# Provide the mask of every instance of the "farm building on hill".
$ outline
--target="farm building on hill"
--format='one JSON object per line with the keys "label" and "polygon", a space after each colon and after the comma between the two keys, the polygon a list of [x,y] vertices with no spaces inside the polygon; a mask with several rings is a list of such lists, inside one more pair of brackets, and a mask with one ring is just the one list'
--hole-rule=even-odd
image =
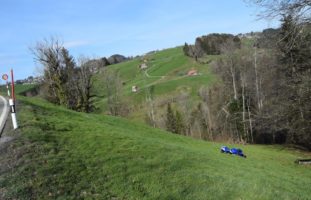
{"label": "farm building on hill", "polygon": [[139,68],[142,69],[147,69],[148,67],[146,63],[143,63],[139,65]]}
{"label": "farm building on hill", "polygon": [[188,71],[187,75],[190,76],[194,76],[198,75],[198,74],[197,70],[193,69],[189,71]]}
{"label": "farm building on hill", "polygon": [[132,92],[134,93],[138,92],[138,87],[136,86],[132,86]]}

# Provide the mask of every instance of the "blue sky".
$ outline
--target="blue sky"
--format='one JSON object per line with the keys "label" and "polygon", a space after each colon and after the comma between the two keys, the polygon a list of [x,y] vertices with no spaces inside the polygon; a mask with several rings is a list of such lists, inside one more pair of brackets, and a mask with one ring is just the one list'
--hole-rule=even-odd
{"label": "blue sky", "polygon": [[231,33],[235,34],[253,31],[260,31],[265,28],[276,27],[278,23],[269,21],[256,21],[257,8],[249,6],[242,0],[116,0],[0,0],[0,74],[8,73],[12,67],[18,80],[33,75],[38,75],[40,66],[34,62],[30,49],[39,41],[52,36],[60,38],[73,56],[76,58],[82,55],[92,58],[108,56],[116,53],[131,56],[139,55],[152,50],[158,50],[178,46],[186,43],[193,43],[196,37],[210,33]]}

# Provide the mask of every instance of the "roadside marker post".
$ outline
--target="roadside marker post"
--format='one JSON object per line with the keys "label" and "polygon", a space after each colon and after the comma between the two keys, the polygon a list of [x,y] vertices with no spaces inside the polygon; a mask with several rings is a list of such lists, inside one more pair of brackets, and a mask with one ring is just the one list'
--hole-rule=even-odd
{"label": "roadside marker post", "polygon": [[18,128],[18,126],[16,116],[15,101],[15,95],[14,80],[13,69],[11,69],[11,89],[12,97],[9,101],[9,103],[11,107],[11,116],[14,130]]}
{"label": "roadside marker post", "polygon": [[9,104],[11,108],[11,116],[14,130],[18,128],[18,126],[16,116],[15,105],[13,99],[9,99]]}
{"label": "roadside marker post", "polygon": [[[2,79],[6,81],[6,87],[8,91],[9,100],[9,104],[11,108],[11,116],[14,130],[18,128],[17,120],[16,118],[15,101],[15,97],[14,78],[13,69],[11,69],[11,94],[9,88],[9,84],[8,80],[9,76],[7,74],[3,74],[2,77]],[[11,95],[12,93],[12,97]]]}
{"label": "roadside marker post", "polygon": [[[13,71],[11,68],[11,93],[12,95],[10,99],[9,100],[9,104],[11,108],[11,116],[14,130],[18,128],[17,118],[16,117],[15,100],[14,82],[14,78]],[[8,88],[8,85],[7,86]]]}
{"label": "roadside marker post", "polygon": [[[3,74],[2,77],[2,79],[6,81],[7,92],[9,99],[9,104],[11,108],[11,116],[14,130],[18,128],[17,120],[16,117],[15,102],[14,85],[14,80],[13,71],[11,68],[11,94],[9,88],[8,76],[7,74]],[[11,96],[12,93],[12,98]]]}

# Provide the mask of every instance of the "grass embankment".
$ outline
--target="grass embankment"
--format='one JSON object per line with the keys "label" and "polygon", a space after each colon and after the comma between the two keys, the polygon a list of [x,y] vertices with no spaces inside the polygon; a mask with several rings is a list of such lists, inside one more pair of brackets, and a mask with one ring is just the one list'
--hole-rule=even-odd
{"label": "grass embankment", "polygon": [[[25,92],[34,90],[37,86],[38,85],[32,84],[21,85],[23,84],[18,84],[16,85],[15,86],[15,93],[18,94]],[[3,86],[0,86],[0,95],[1,95],[5,97],[7,97],[8,93],[7,95],[7,89],[5,85],[1,85]],[[11,95],[11,86],[9,86],[10,93]]]}
{"label": "grass embankment", "polygon": [[1,162],[11,159],[16,159],[15,167],[0,173],[0,192],[8,199],[175,199],[307,199],[311,198],[311,167],[295,165],[294,161],[301,153],[287,150],[279,146],[255,146],[251,145],[243,146],[247,159],[235,156],[220,154],[219,149],[221,144],[199,141],[189,138],[171,134],[139,124],[135,124],[123,119],[99,115],[78,113],[55,106],[36,98],[19,97],[20,104],[18,116],[20,121],[20,131],[22,135],[13,143],[9,149],[11,157],[1,158]]}

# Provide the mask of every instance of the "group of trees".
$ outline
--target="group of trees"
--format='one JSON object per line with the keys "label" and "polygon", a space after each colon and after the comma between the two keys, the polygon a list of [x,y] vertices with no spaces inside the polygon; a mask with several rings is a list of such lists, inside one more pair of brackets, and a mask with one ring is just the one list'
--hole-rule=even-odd
{"label": "group of trees", "polygon": [[118,71],[110,70],[106,69],[104,72],[102,81],[101,83],[104,87],[104,93],[107,99],[107,106],[108,110],[107,110],[110,115],[116,116],[120,116],[124,117],[128,115],[129,113],[129,107],[127,102],[125,98],[124,99],[123,86],[123,82],[121,79]]}
{"label": "group of trees", "polygon": [[260,116],[267,118],[273,118],[269,111],[265,115],[261,115],[268,106],[268,104],[274,105],[270,98],[274,95],[276,81],[280,81],[276,76],[277,74],[275,70],[276,64],[276,60],[273,54],[273,50],[258,49],[256,43],[252,46],[245,46],[237,50],[232,50],[229,43],[222,48],[223,54],[213,65],[213,70],[220,78],[221,82],[209,88],[207,92],[209,94],[205,101],[209,106],[213,108],[210,113],[214,130],[226,137],[239,142],[253,142],[262,137],[259,133],[266,133],[268,130],[255,131],[263,124],[256,119]]}
{"label": "group of trees", "polygon": [[[216,44],[218,48],[211,48],[213,43],[209,41],[211,37],[205,37],[206,54],[221,53],[219,59],[212,64],[214,73],[218,75],[221,81],[208,88],[204,87],[198,92],[202,101],[189,113],[179,117],[183,122],[180,130],[184,130],[183,134],[189,134],[193,136],[194,132],[199,132],[200,138],[207,139],[228,139],[236,142],[263,143],[286,143],[298,145],[311,149],[311,48],[311,27],[310,20],[311,3],[307,0],[274,1],[266,0],[256,0],[252,2],[264,7],[265,9],[261,16],[268,17],[280,16],[282,25],[279,29],[270,29],[256,36],[249,40],[252,44],[240,46],[237,39],[228,39]],[[171,129],[172,125],[177,125],[177,111],[173,112],[170,104],[167,110],[167,130],[177,133],[178,128]],[[185,55],[194,56],[188,52],[196,48],[186,44],[184,48]],[[215,53],[207,52],[206,50],[216,49]],[[191,120],[186,120],[188,115]],[[169,120],[172,116],[174,120]]]}
{"label": "group of trees", "polygon": [[91,112],[93,107],[91,99],[92,77],[93,74],[91,62],[87,59],[81,57],[78,61],[79,65],[78,67],[73,57],[69,53],[67,49],[56,39],[52,38],[51,40],[46,40],[37,43],[37,44],[32,50],[36,60],[43,66],[43,80],[41,88],[41,94],[48,100],[53,103],[65,106],[70,109],[85,112]]}
{"label": "group of trees", "polygon": [[[264,17],[281,17],[282,25],[280,29],[279,36],[275,50],[276,65],[274,81],[276,86],[275,94],[270,98],[273,103],[270,108],[276,115],[273,119],[278,121],[277,130],[282,130],[286,135],[286,142],[301,145],[311,149],[311,88],[311,48],[311,4],[310,0],[284,0],[280,1],[262,0],[251,1],[263,7],[264,11],[260,15]],[[261,116],[260,120],[264,120]]]}
{"label": "group of trees", "polygon": [[36,60],[42,67],[42,72],[43,78],[40,91],[44,98],[55,104],[62,105],[70,109],[83,112],[90,112],[94,110],[92,99],[93,95],[93,75],[99,72],[99,71],[104,72],[103,79],[103,85],[105,88],[109,112],[112,115],[125,116],[128,112],[126,104],[122,101],[122,83],[118,73],[110,70],[105,70],[106,66],[126,61],[130,59],[118,54],[113,55],[108,58],[91,59],[81,56],[78,58],[76,62],[69,52],[59,40],[53,37],[37,43],[36,46],[31,49]]}
{"label": "group of trees", "polygon": [[167,103],[166,120],[166,129],[174,133],[192,137],[205,140],[214,140],[214,138],[211,130],[213,127],[211,126],[210,109],[211,109],[208,105],[204,103],[204,100],[207,96],[205,87],[202,87],[199,92],[199,94],[203,101],[194,102],[192,98],[189,94],[185,92],[175,97],[174,103]]}
{"label": "group of trees", "polygon": [[240,38],[231,34],[219,34],[213,33],[215,34],[210,34],[206,36],[197,37],[194,45],[188,45],[186,42],[183,48],[185,55],[192,57],[196,59],[201,57],[205,55],[219,55],[221,52],[221,47],[225,44],[230,42],[231,43],[235,45],[232,45],[236,48],[240,48],[241,47],[241,43]]}
{"label": "group of trees", "polygon": [[166,129],[171,132],[173,133],[180,134],[185,134],[186,132],[186,127],[185,122],[184,122],[181,114],[178,110],[174,111],[172,108],[170,103],[168,104],[167,105],[167,112]]}

